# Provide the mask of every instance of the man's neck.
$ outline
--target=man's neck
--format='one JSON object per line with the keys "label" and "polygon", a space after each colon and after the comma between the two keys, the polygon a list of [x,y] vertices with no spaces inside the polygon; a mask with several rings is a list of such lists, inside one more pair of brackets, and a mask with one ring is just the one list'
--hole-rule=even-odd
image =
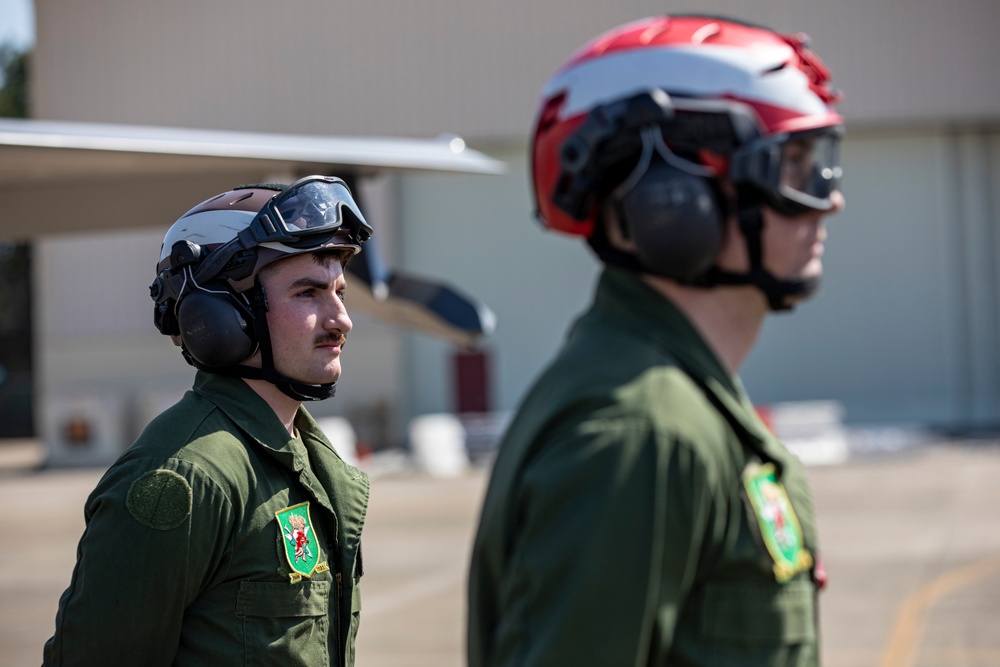
{"label": "man's neck", "polygon": [[264,400],[268,404],[285,427],[290,436],[294,437],[295,433],[294,421],[301,403],[285,394],[272,383],[262,380],[244,378],[244,382]]}
{"label": "man's neck", "polygon": [[706,289],[683,286],[671,280],[651,275],[643,275],[644,281],[667,298],[687,316],[729,373],[735,375],[754,345],[769,309],[765,298],[757,289],[749,286],[721,287]]}

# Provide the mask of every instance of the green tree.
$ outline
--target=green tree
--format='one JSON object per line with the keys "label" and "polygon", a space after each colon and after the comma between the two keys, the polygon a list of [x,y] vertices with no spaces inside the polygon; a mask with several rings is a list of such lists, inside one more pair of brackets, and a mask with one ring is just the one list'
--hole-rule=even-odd
{"label": "green tree", "polygon": [[25,118],[29,116],[28,92],[28,85],[29,51],[23,51],[10,44],[0,44],[0,80],[3,84],[0,90],[0,117],[14,117]]}
{"label": "green tree", "polygon": [[[32,365],[31,274],[32,246],[28,243],[19,243],[0,239],[0,438],[34,436],[33,403],[32,397],[33,377]],[[29,52],[21,50],[9,44],[0,44],[0,117],[14,117],[25,118],[29,116],[28,95],[28,78]]]}

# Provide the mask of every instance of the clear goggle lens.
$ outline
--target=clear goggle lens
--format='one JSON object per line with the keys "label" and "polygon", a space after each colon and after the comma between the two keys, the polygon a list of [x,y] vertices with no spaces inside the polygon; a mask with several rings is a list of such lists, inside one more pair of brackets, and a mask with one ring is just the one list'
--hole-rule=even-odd
{"label": "clear goggle lens", "polygon": [[832,194],[839,189],[842,172],[839,160],[839,147],[843,132],[842,126],[835,126],[797,133],[772,135],[753,140],[733,153],[730,175],[734,183],[751,185],[764,194],[771,206],[781,213],[788,215],[796,215],[811,211],[827,211],[833,208]]}
{"label": "clear goggle lens", "polygon": [[274,242],[292,242],[310,237],[330,234],[344,228],[356,242],[364,242],[371,234],[371,229],[343,181],[332,177],[308,177],[296,182],[270,200],[255,217],[250,226],[257,243]]}
{"label": "clear goggle lens", "polygon": [[815,199],[827,201],[838,187],[842,172],[839,162],[839,137],[828,133],[816,134],[793,135],[781,145],[780,174],[778,188],[781,193],[787,196],[802,195]]}

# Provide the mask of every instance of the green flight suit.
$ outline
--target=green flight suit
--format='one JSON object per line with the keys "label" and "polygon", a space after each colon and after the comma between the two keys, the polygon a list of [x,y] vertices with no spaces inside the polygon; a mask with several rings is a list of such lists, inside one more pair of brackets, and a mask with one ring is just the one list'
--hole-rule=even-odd
{"label": "green flight suit", "polygon": [[[816,543],[812,504],[803,466],[760,422],[738,379],[729,375],[687,319],[674,306],[629,271],[605,269],[591,307],[574,325],[562,350],[525,397],[500,446],[475,539],[469,581],[468,653],[470,667],[601,666],[798,666],[819,664],[816,589],[812,574]],[[762,487],[761,477],[743,478],[762,469],[774,472],[767,487],[786,501],[782,507],[750,499]],[[794,557],[791,567],[767,548],[776,535]]]}
{"label": "green flight suit", "polygon": [[[358,581],[362,574],[360,540],[369,494],[368,476],[343,462],[304,408],[295,417],[299,437],[292,439],[270,407],[240,379],[199,372],[193,387],[180,402],[156,418],[101,479],[85,505],[86,524],[70,585],[60,600],[55,633],[44,648],[44,665],[222,666],[227,665],[352,665],[360,604]],[[306,517],[294,545],[287,508]]]}

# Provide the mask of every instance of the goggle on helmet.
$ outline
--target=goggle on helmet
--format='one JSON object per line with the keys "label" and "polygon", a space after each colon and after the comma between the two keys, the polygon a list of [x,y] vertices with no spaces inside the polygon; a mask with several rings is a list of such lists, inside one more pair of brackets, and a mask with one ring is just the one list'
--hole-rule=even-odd
{"label": "goggle on helmet", "polygon": [[750,186],[779,212],[793,216],[811,210],[829,210],[841,176],[838,146],[843,133],[842,118],[831,108],[839,95],[828,85],[829,75],[819,58],[806,47],[805,37],[784,36],[762,28],[716,18],[685,16],[652,18],[619,27],[595,39],[570,59],[547,84],[533,137],[532,172],[538,217],[547,228],[589,237],[593,231],[598,209],[595,196],[608,179],[620,181],[635,177],[634,170],[648,168],[648,156],[655,153],[676,166],[710,178],[728,177],[734,184]]}
{"label": "goggle on helmet", "polygon": [[292,248],[301,249],[305,248],[314,249],[328,242],[331,235],[346,233],[344,246],[351,246],[357,251],[362,243],[370,237],[372,230],[365,220],[346,184],[339,178],[331,177],[311,176],[299,180],[268,200],[251,222],[248,228],[255,244],[280,243]]}

